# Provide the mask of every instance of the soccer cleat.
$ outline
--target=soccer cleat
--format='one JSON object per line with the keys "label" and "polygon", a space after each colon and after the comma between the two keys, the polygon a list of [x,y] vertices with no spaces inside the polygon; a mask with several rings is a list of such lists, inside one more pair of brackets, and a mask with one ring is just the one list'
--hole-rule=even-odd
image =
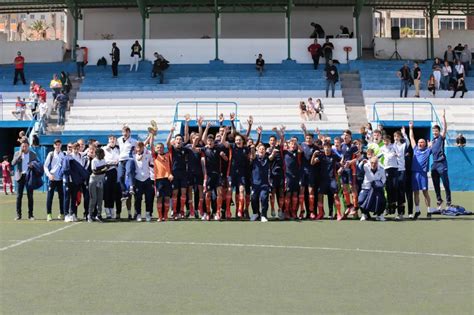
{"label": "soccer cleat", "polygon": [[67,214],[69,215],[65,215],[64,222],[72,222],[72,218],[71,215]]}
{"label": "soccer cleat", "polygon": [[164,221],[160,218],[159,218],[155,221],[157,222],[161,222]]}
{"label": "soccer cleat", "polygon": [[305,210],[301,210],[299,214],[299,215],[298,219],[303,220],[305,217]]}
{"label": "soccer cleat", "polygon": [[278,213],[277,219],[282,220],[284,220],[285,219],[284,214],[282,210],[279,210]]}
{"label": "soccer cleat", "polygon": [[345,216],[343,215],[337,215],[337,221],[341,221],[345,219]]}
{"label": "soccer cleat", "polygon": [[97,222],[102,223],[102,220],[100,216],[97,216],[93,219]]}
{"label": "soccer cleat", "polygon": [[413,220],[417,220],[418,218],[421,214],[421,212],[419,211],[417,212],[415,212],[413,219]]}
{"label": "soccer cleat", "polygon": [[150,222],[151,220],[151,216],[149,212],[146,212],[146,216],[145,219],[146,217],[146,222]]}
{"label": "soccer cleat", "polygon": [[78,221],[76,216],[74,213],[71,218],[71,222],[77,222]]}
{"label": "soccer cleat", "polygon": [[206,221],[208,217],[207,213],[204,213],[202,217],[201,218],[202,221]]}
{"label": "soccer cleat", "polygon": [[63,214],[59,214],[57,218],[59,220],[64,220],[64,215]]}
{"label": "soccer cleat", "polygon": [[310,218],[311,220],[315,220],[317,217],[312,211],[310,214]]}
{"label": "soccer cleat", "polygon": [[237,212],[237,216],[240,220],[242,217],[242,212],[243,211],[239,210]]}
{"label": "soccer cleat", "polygon": [[136,216],[136,220],[137,222],[141,222],[142,220],[141,214],[137,214]]}
{"label": "soccer cleat", "polygon": [[361,221],[366,221],[367,220],[367,216],[364,214],[362,214],[360,220]]}
{"label": "soccer cleat", "polygon": [[397,221],[402,221],[404,218],[404,216],[400,214],[396,216],[395,219]]}
{"label": "soccer cleat", "polygon": [[14,220],[16,221],[21,220],[21,216],[16,216]]}
{"label": "soccer cleat", "polygon": [[89,223],[93,223],[93,220],[90,214],[89,216],[88,214],[87,219],[88,224]]}
{"label": "soccer cleat", "polygon": [[261,222],[268,222],[268,219],[266,217],[262,216],[261,218]]}
{"label": "soccer cleat", "polygon": [[30,216],[28,219],[28,220],[33,221],[35,220],[35,217],[34,216]]}
{"label": "soccer cleat", "polygon": [[272,210],[271,211],[271,216],[274,217],[276,216],[276,213],[274,209]]}
{"label": "soccer cleat", "polygon": [[131,221],[133,220],[133,218],[131,214],[128,214],[128,220]]}
{"label": "soccer cleat", "polygon": [[47,219],[46,219],[48,222],[53,220],[52,217],[52,215],[51,214],[47,214]]}
{"label": "soccer cleat", "polygon": [[414,215],[413,214],[409,214],[409,219],[414,219]]}
{"label": "soccer cleat", "polygon": [[376,216],[376,221],[378,221],[382,222],[386,221],[386,220],[383,214],[382,214],[378,216]]}
{"label": "soccer cleat", "polygon": [[258,218],[258,214],[252,214],[250,218],[250,221],[256,221]]}

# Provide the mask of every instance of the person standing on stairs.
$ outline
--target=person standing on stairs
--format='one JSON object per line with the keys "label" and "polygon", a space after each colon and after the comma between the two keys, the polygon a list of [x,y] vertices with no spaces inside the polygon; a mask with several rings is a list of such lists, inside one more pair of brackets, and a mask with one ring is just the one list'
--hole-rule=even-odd
{"label": "person standing on stairs", "polygon": [[135,70],[136,72],[138,71],[139,61],[141,57],[141,54],[142,48],[138,41],[138,39],[131,47],[131,56],[130,71],[134,70],[133,69],[133,66],[135,66]]}
{"label": "person standing on stairs", "polygon": [[329,87],[331,87],[332,93],[332,98],[336,97],[335,96],[335,85],[338,81],[339,80],[339,76],[338,71],[332,60],[329,60],[328,65],[327,63],[325,71],[326,77],[326,98],[328,98],[329,92]]}
{"label": "person standing on stairs", "polygon": [[118,77],[118,66],[120,59],[120,50],[117,46],[115,42],[113,43],[112,44],[112,50],[110,54],[112,61],[112,70],[113,76],[114,78]]}

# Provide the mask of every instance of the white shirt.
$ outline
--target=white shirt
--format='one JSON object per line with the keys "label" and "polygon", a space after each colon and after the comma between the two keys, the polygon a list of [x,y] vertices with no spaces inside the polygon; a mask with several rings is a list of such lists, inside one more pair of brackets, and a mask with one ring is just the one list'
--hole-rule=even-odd
{"label": "white shirt", "polygon": [[367,189],[367,190],[372,188],[372,182],[379,180],[380,181],[381,181],[384,185],[386,181],[385,171],[379,164],[376,172],[374,173],[372,172],[371,167],[369,162],[364,165],[365,176],[364,174],[364,180],[362,184],[362,189]]}
{"label": "white shirt", "polygon": [[64,154],[61,150],[59,153],[55,151],[49,153],[48,154],[44,163],[44,173],[48,176],[53,175],[55,181],[62,180],[62,177],[59,177],[57,173],[60,170],[63,158],[64,158]]}
{"label": "white shirt", "polygon": [[[120,154],[120,150],[118,146],[116,146],[113,148],[106,146],[104,149],[105,156],[104,159],[105,160],[107,164],[111,164],[118,163],[119,161]],[[113,169],[117,167],[115,166],[110,166],[109,169]]]}
{"label": "white shirt", "polygon": [[120,153],[119,160],[122,161],[129,160],[133,158],[134,153],[134,149],[137,143],[137,140],[130,137],[129,138],[125,140],[123,136],[117,139],[117,145],[118,145],[120,149]]}
{"label": "white shirt", "polygon": [[48,104],[46,103],[40,103],[39,106],[39,112],[40,118],[44,117],[48,111]]}
{"label": "white shirt", "polygon": [[134,161],[135,163],[135,179],[141,182],[143,182],[148,179],[150,178],[150,168],[153,168],[154,163],[151,155],[146,152],[144,152],[141,156],[141,157],[140,161],[139,159],[138,161],[139,155],[135,155]]}
{"label": "white shirt", "polygon": [[408,144],[408,140],[406,137],[404,143],[400,142],[399,143],[395,142],[394,145],[395,149],[397,153],[398,170],[401,171],[405,171],[405,154]]}
{"label": "white shirt", "polygon": [[398,169],[398,155],[396,151],[395,146],[392,144],[382,146],[380,150],[380,154],[383,155],[384,159],[383,158],[384,163],[384,167],[385,169],[394,168]]}
{"label": "white shirt", "polygon": [[452,71],[451,66],[447,65],[449,66],[443,66],[442,69],[442,74],[443,76],[447,76],[451,74]]}
{"label": "white shirt", "polygon": [[29,160],[29,152],[25,153],[23,153],[21,154],[22,162],[22,174],[26,174],[27,170],[28,170]]}
{"label": "white shirt", "polygon": [[96,158],[94,158],[91,163],[91,168],[94,172],[95,171],[99,168],[104,166],[106,163],[105,159],[100,160]]}
{"label": "white shirt", "polygon": [[464,73],[464,66],[461,64],[457,64],[456,66],[455,64],[455,69],[457,73],[458,75],[459,73],[459,75]]}

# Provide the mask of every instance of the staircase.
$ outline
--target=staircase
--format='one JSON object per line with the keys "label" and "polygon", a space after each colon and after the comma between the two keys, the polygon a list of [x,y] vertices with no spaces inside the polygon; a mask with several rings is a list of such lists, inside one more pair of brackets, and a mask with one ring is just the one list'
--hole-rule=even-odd
{"label": "staircase", "polygon": [[349,126],[349,129],[354,133],[359,133],[362,125],[367,123],[367,115],[366,115],[364,98],[362,92],[359,71],[353,72],[345,72],[341,73],[341,85],[342,95],[344,99]]}
{"label": "staircase", "polygon": [[[58,118],[59,118],[58,111],[53,110],[51,113],[48,123],[46,133],[50,135],[57,134],[61,134],[64,128],[64,126],[57,126]],[[79,78],[75,75],[71,74],[69,75],[72,85],[72,87],[69,93],[70,102],[70,106],[72,107],[75,99],[82,83],[82,79],[77,80]],[[70,113],[70,109],[66,113],[66,122],[68,118]]]}

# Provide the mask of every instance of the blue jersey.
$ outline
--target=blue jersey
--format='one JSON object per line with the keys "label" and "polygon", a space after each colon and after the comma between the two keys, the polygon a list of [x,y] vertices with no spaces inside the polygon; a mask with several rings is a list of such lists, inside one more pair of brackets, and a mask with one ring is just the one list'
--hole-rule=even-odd
{"label": "blue jersey", "polygon": [[343,153],[341,148],[341,150],[337,150],[334,146],[332,149],[332,152],[341,158],[343,157]]}
{"label": "blue jersey", "polygon": [[187,157],[188,154],[190,150],[187,148],[183,146],[179,148],[175,148],[174,146],[171,146],[171,151],[170,149],[172,160],[172,170],[173,174],[178,173],[186,173]]}
{"label": "blue jersey", "polygon": [[412,172],[423,172],[425,173],[429,171],[428,170],[429,158],[432,152],[431,148],[426,148],[422,150],[417,146],[413,149]]}
{"label": "blue jersey", "polygon": [[323,180],[335,179],[336,175],[336,172],[340,165],[341,158],[337,155],[333,153],[330,154],[332,155],[327,155],[323,153],[318,156],[319,161],[320,171],[321,180],[325,181]]}
{"label": "blue jersey", "polygon": [[312,166],[311,163],[311,159],[314,152],[317,148],[314,144],[310,145],[306,143],[302,143],[301,146],[303,152],[302,153],[301,162],[302,166],[302,170],[307,172],[310,171],[314,170],[313,164]]}
{"label": "blue jersey", "polygon": [[270,164],[270,160],[266,154],[262,157],[256,156],[252,163],[252,184],[255,185],[269,185]]}
{"label": "blue jersey", "polygon": [[246,175],[249,170],[249,158],[250,148],[244,146],[240,148],[238,147],[234,144],[230,144],[230,146],[232,157],[231,167],[232,169],[232,173],[235,174]]}
{"label": "blue jersey", "polygon": [[216,144],[213,148],[205,147],[201,148],[202,155],[205,159],[206,170],[207,174],[216,173],[214,174],[219,174],[220,172],[220,154],[222,151],[222,146],[217,146]]}
{"label": "blue jersey", "polygon": [[201,152],[195,152],[191,150],[192,146],[193,145],[189,144],[184,147],[190,151],[187,152],[189,152],[187,161],[188,171],[192,174],[202,174],[201,159]]}
{"label": "blue jersey", "polygon": [[283,174],[283,157],[281,153],[281,148],[280,146],[276,146],[274,147],[269,147],[267,150],[267,154],[271,155],[274,149],[278,149],[279,153],[275,155],[274,159],[270,162],[270,172],[272,176],[282,176]]}
{"label": "blue jersey", "polygon": [[347,162],[353,159],[354,159],[355,155],[357,154],[358,150],[357,146],[351,143],[348,144],[344,143],[343,143],[341,147],[341,151],[343,158],[344,162]]}
{"label": "blue jersey", "polygon": [[444,139],[441,135],[433,139],[431,149],[433,157],[433,163],[442,163],[446,162],[445,150],[444,145],[445,147],[445,137]]}
{"label": "blue jersey", "polygon": [[299,171],[300,159],[298,151],[296,150],[292,151],[286,150],[284,152],[284,157],[285,177],[288,178],[298,178]]}

